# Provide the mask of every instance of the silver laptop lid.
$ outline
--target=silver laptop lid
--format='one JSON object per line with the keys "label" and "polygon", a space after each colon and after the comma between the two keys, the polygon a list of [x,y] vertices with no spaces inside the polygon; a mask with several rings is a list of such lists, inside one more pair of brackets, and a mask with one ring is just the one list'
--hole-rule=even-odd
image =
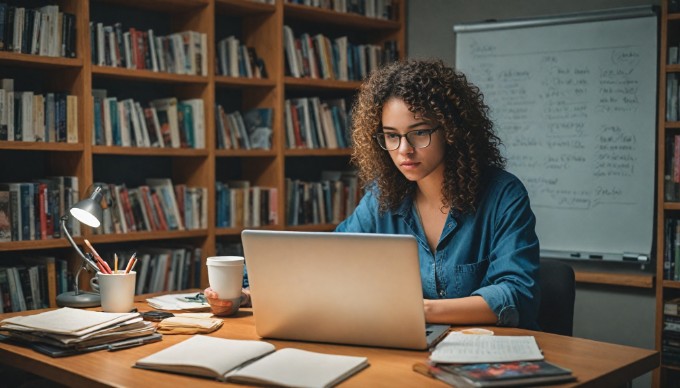
{"label": "silver laptop lid", "polygon": [[423,349],[427,347],[417,243],[413,236],[394,235],[312,232],[256,231],[246,230],[241,233],[250,286],[257,333],[262,337],[400,348]]}

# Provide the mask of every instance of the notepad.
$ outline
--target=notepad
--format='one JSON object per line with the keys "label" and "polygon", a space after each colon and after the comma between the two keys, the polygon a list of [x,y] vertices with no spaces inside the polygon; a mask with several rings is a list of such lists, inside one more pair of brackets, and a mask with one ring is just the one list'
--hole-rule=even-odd
{"label": "notepad", "polygon": [[435,347],[430,356],[430,361],[434,363],[479,363],[525,361],[534,361],[543,360],[544,357],[533,336],[510,336],[468,335],[455,333],[450,334]]}
{"label": "notepad", "polygon": [[335,385],[368,366],[367,358],[319,353],[290,348],[283,349],[276,351],[274,345],[263,341],[245,340],[234,340],[200,335],[196,335],[188,339],[137,361],[134,366],[140,368],[207,377],[227,382],[294,387],[329,387]]}

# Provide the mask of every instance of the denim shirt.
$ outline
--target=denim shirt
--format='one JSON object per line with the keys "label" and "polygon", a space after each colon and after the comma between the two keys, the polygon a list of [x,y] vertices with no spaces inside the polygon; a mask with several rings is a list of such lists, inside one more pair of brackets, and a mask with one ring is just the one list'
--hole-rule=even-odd
{"label": "denim shirt", "polygon": [[377,201],[374,191],[368,190],[353,213],[335,229],[340,232],[402,234],[413,235],[417,238],[423,293],[425,299],[447,299],[478,295],[482,297],[498,317],[497,325],[538,329],[537,318],[540,296],[538,281],[539,257],[539,243],[535,231],[535,217],[530,207],[527,191],[518,178],[502,169],[489,169],[481,191],[481,198],[474,213],[462,214],[455,210],[450,211],[434,253],[430,248],[411,198],[405,199],[398,209],[379,214]]}

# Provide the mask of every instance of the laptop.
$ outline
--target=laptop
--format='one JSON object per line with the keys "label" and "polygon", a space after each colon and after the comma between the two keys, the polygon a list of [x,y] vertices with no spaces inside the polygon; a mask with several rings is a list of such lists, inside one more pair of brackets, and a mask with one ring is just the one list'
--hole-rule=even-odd
{"label": "laptop", "polygon": [[427,349],[432,346],[448,332],[449,325],[425,325],[417,243],[413,236],[402,235],[244,230],[242,240],[249,281],[257,334],[262,337],[283,339],[409,349]]}

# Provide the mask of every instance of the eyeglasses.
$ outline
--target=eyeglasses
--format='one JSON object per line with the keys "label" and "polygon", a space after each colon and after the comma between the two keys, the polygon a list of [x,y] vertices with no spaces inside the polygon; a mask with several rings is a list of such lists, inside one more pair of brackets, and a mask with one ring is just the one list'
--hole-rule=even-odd
{"label": "eyeglasses", "polygon": [[397,150],[400,146],[402,137],[405,137],[409,145],[414,148],[423,148],[428,147],[431,143],[431,134],[441,128],[438,126],[431,129],[419,129],[410,131],[403,135],[392,132],[388,133],[382,132],[378,132],[373,136],[377,141],[381,148],[388,151]]}

